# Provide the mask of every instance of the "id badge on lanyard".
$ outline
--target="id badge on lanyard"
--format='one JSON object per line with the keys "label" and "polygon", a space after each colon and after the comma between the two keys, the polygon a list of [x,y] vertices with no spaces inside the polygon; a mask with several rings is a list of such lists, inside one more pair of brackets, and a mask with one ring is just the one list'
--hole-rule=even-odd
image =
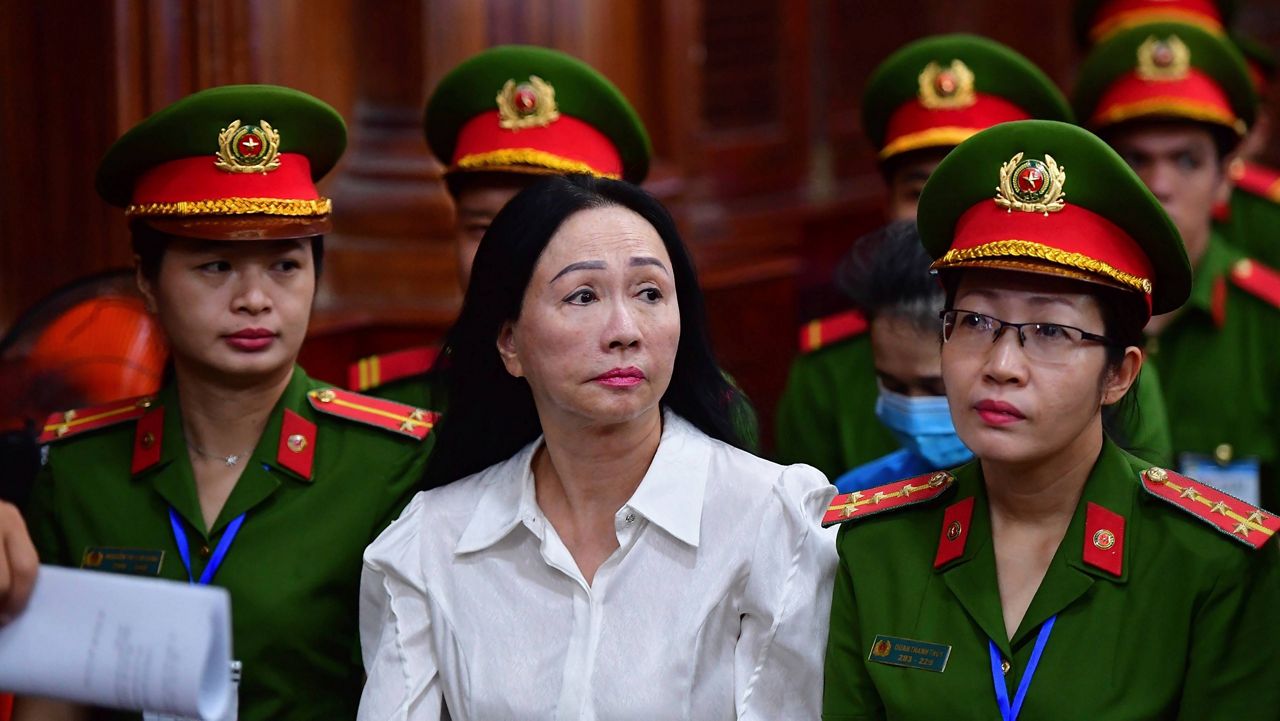
{"label": "id badge on lanyard", "polygon": [[[229,523],[211,555],[208,563],[198,580],[193,576],[190,555],[190,546],[178,513],[171,508],[169,514],[175,542],[181,559],[192,584],[207,585],[212,581],[244,522],[245,514],[239,515]],[[230,667],[231,681],[230,699],[225,713],[218,718],[208,721],[238,721],[238,692],[242,671],[241,661],[233,660]],[[198,719],[148,712],[143,712],[144,721],[203,721]]]}
{"label": "id badge on lanyard", "polygon": [[1180,473],[1203,483],[1254,506],[1261,506],[1261,491],[1260,462],[1256,457],[1242,458],[1224,464],[1211,456],[1190,453],[1184,453],[1179,456]]}

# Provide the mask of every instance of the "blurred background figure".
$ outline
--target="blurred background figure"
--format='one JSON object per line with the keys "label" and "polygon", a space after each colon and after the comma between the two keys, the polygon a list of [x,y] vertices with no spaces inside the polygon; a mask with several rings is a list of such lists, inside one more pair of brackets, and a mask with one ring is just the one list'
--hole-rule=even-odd
{"label": "blurred background figure", "polygon": [[1275,88],[1277,67],[1274,52],[1259,43],[1241,35],[1232,35],[1232,40],[1245,59],[1259,102],[1254,121],[1235,153],[1228,167],[1228,176],[1231,186],[1229,200],[1215,207],[1215,218],[1219,232],[1240,250],[1272,267],[1280,266],[1280,170],[1265,161],[1263,155],[1272,138],[1273,127],[1272,112],[1268,103]]}
{"label": "blurred background figure", "polygon": [[1136,26],[1113,34],[1092,50],[1081,67],[1075,99],[1078,116],[1122,155],[1156,197],[1177,226],[1193,270],[1194,284],[1189,302],[1176,312],[1154,317],[1148,327],[1153,362],[1161,373],[1178,466],[1184,474],[1215,485],[1250,503],[1274,509],[1280,495],[1280,358],[1271,349],[1275,328],[1280,326],[1280,275],[1232,244],[1213,224],[1213,208],[1226,189],[1228,162],[1254,119],[1256,99],[1244,60],[1226,37],[1189,24],[1161,23]]}
{"label": "blurred background figure", "polygon": [[899,443],[900,449],[848,471],[834,481],[841,493],[864,489],[935,470],[951,468],[969,460],[973,456],[956,435],[941,376],[940,314],[944,299],[943,288],[929,268],[932,261],[922,245],[913,219],[896,221],[874,233],[858,240],[837,272],[837,281],[867,317],[878,394],[874,415]]}
{"label": "blurred background figure", "polygon": [[160,386],[168,352],[161,329],[137,290],[133,271],[119,270],[91,276],[58,290],[21,315],[0,342],[0,463],[0,498],[22,504],[38,466],[37,425],[56,409],[88,407],[117,399],[154,393]]}

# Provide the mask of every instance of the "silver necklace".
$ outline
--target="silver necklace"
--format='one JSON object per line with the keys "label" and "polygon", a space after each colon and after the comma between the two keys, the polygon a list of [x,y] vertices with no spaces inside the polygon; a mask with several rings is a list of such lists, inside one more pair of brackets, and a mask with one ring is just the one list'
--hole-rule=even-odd
{"label": "silver necklace", "polygon": [[195,445],[188,440],[187,443],[188,447],[193,450],[198,454],[205,457],[222,461],[228,467],[234,466],[251,451],[243,451],[239,453],[225,456],[208,452]]}

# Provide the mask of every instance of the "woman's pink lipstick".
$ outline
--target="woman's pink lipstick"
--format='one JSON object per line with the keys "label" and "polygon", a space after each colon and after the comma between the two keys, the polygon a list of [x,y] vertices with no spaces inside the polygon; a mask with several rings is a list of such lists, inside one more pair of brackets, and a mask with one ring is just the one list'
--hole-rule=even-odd
{"label": "woman's pink lipstick", "polygon": [[265,349],[273,343],[277,336],[275,332],[260,328],[249,328],[224,336],[226,343],[236,350],[247,352],[257,352]]}
{"label": "woman's pink lipstick", "polygon": [[594,378],[594,381],[610,387],[624,388],[636,386],[645,380],[645,374],[639,369],[635,367],[615,368]]}
{"label": "woman's pink lipstick", "polygon": [[1006,402],[990,400],[981,400],[973,406],[979,415],[988,425],[997,426],[1008,425],[1025,419],[1025,415],[1015,406]]}

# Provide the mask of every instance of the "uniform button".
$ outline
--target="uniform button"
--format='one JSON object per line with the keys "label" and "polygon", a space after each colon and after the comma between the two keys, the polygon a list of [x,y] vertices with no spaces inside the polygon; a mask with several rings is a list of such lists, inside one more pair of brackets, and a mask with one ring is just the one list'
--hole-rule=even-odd
{"label": "uniform button", "polygon": [[202,545],[199,549],[199,554],[201,557],[206,559],[210,557],[211,553],[211,550],[208,545]]}

